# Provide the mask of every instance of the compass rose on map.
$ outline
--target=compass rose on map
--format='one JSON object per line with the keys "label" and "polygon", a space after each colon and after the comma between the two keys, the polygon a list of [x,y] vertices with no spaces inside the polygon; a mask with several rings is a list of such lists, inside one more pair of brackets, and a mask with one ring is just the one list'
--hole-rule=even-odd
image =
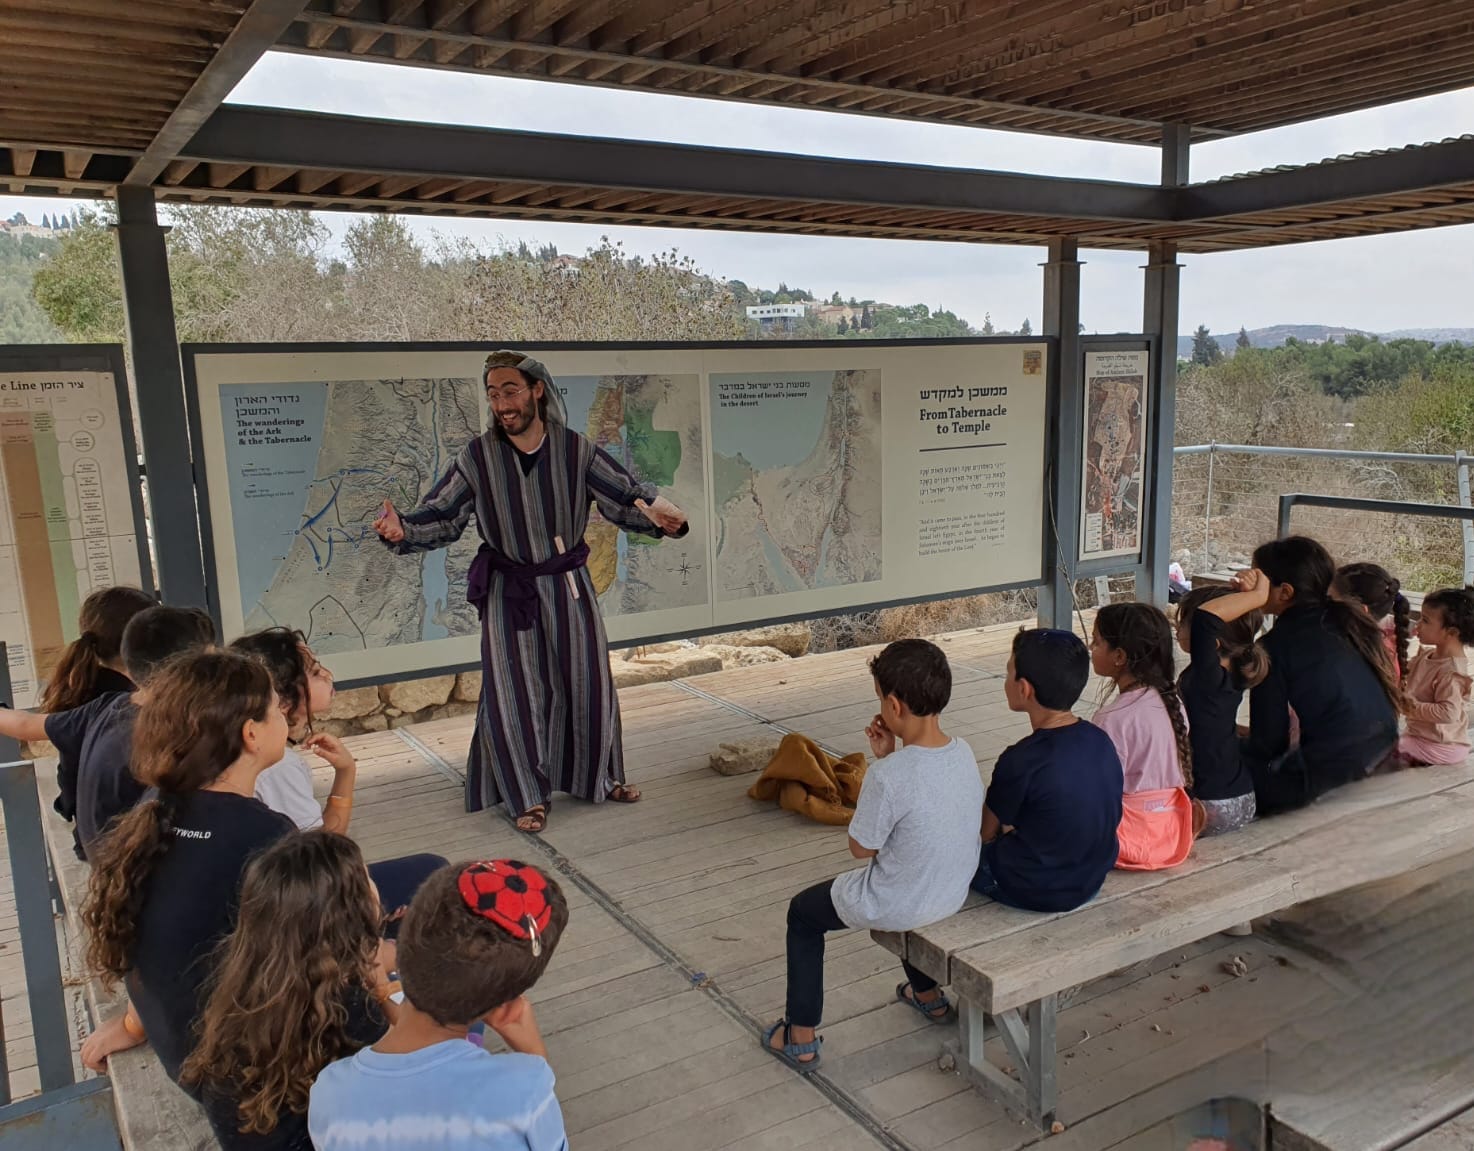
{"label": "compass rose on map", "polygon": [[702,570],[703,565],[699,563],[691,563],[687,554],[683,551],[677,564],[666,569],[671,575],[680,575],[682,586],[688,586],[692,575]]}

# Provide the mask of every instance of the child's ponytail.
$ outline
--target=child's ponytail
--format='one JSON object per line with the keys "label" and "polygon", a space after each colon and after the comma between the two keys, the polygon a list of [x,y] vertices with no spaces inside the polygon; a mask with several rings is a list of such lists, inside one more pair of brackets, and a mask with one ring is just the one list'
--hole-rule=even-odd
{"label": "child's ponytail", "polygon": [[1411,610],[1409,600],[1400,592],[1400,585],[1394,600],[1393,615],[1395,630],[1396,659],[1399,683],[1405,684],[1409,665],[1411,644]]}
{"label": "child's ponytail", "polygon": [[176,804],[214,781],[244,753],[244,724],[265,719],[276,701],[267,670],[251,658],[226,651],[196,651],[175,658],[149,679],[149,688],[134,725],[131,766],[136,779],[159,793],[123,816],[90,848],[93,866],[81,917],[89,932],[88,961],[91,969],[110,982],[125,975],[130,968],[147,882],[155,866],[172,844]]}
{"label": "child's ponytail", "polygon": [[123,632],[130,620],[140,612],[156,605],[153,597],[136,588],[117,586],[94,591],[84,600],[79,616],[81,635],[66,648],[46,684],[38,704],[40,710],[49,714],[73,709],[91,701],[99,692],[101,676],[107,664],[120,658]]}
{"label": "child's ponytail", "polygon": [[168,799],[158,798],[143,802],[121,817],[92,849],[92,867],[89,886],[81,914],[88,938],[87,965],[109,987],[128,972],[147,879],[173,839]]}

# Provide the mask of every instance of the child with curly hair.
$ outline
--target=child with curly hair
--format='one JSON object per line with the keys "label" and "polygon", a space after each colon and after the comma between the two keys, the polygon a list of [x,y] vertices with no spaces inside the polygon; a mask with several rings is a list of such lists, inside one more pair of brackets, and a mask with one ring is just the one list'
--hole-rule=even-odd
{"label": "child with curly hair", "polygon": [[308,1094],[319,1072],[332,1061],[350,1055],[381,1037],[395,1009],[390,997],[395,992],[385,967],[392,967],[392,948],[379,942],[380,905],[358,847],[346,837],[320,830],[287,836],[256,856],[245,869],[235,929],[215,951],[197,1031],[199,1040],[182,1067],[181,1082],[201,1091],[220,1127],[232,1113],[240,1139],[227,1144],[307,1148]]}
{"label": "child with curly hair", "polygon": [[1398,760],[1409,766],[1461,763],[1470,753],[1470,713],[1471,681],[1465,648],[1474,642],[1474,590],[1446,589],[1429,594],[1423,602],[1417,630],[1418,639],[1424,646],[1412,661],[1407,674],[1407,724],[1397,746]]}

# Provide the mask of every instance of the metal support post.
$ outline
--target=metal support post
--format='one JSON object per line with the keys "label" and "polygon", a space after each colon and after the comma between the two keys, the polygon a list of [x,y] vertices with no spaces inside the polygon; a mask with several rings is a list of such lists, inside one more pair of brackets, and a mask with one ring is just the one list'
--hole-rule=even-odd
{"label": "metal support post", "polygon": [[[1147,414],[1146,493],[1142,558],[1137,574],[1137,598],[1164,607],[1168,604],[1167,570],[1171,560],[1171,535],[1173,456],[1180,273],[1175,242],[1157,241],[1150,245],[1144,285],[1144,332],[1155,339],[1155,359],[1151,373],[1151,391]],[[1189,130],[1185,124],[1168,124],[1163,126],[1161,183],[1165,188],[1186,186],[1189,176]]]}
{"label": "metal support post", "polygon": [[[1459,500],[1462,507],[1468,508],[1474,505],[1471,501],[1470,458],[1460,449],[1456,454],[1457,481]],[[1474,521],[1466,520],[1463,525],[1463,546],[1464,552],[1463,581],[1466,586],[1474,587]]]}
{"label": "metal support post", "polygon": [[1211,558],[1211,511],[1216,451],[1216,442],[1209,442],[1207,456],[1207,471],[1204,525],[1203,561],[1205,565],[1211,566],[1213,562]]}
{"label": "metal support post", "polygon": [[1038,623],[1045,627],[1070,628],[1074,604],[1074,574],[1078,558],[1082,492],[1081,469],[1084,401],[1083,378],[1079,336],[1081,264],[1075,238],[1051,240],[1048,261],[1044,266],[1043,334],[1057,338],[1054,402],[1049,416],[1044,554],[1044,581],[1038,593]]}
{"label": "metal support post", "polygon": [[119,223],[116,230],[129,345],[136,388],[151,521],[157,556],[158,587],[166,603],[181,606],[206,607],[204,574],[183,383],[165,244],[165,229],[158,224],[152,187],[124,187],[117,188]]}

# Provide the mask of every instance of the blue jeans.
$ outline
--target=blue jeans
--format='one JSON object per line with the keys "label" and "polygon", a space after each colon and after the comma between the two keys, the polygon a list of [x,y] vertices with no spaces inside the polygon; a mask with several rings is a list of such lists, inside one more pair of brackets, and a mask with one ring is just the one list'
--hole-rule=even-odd
{"label": "blue jeans", "polygon": [[397,915],[408,905],[419,888],[429,876],[449,862],[445,858],[431,854],[418,854],[369,864],[368,869],[371,878],[379,891],[381,905],[386,916],[394,917],[386,925],[385,938],[397,938],[399,922]]}

